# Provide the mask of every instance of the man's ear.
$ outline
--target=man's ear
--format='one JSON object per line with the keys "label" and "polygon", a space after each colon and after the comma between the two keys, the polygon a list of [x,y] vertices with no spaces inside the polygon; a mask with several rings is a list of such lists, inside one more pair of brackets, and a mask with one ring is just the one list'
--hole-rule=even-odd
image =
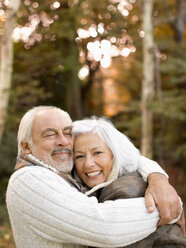
{"label": "man's ear", "polygon": [[31,147],[29,143],[27,141],[26,143],[22,142],[21,143],[22,149],[25,155],[26,154],[30,154],[31,152]]}

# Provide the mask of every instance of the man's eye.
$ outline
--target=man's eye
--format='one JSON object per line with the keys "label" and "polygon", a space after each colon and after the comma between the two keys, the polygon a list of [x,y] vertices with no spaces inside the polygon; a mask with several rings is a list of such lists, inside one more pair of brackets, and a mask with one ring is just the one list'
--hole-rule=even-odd
{"label": "man's eye", "polygon": [[66,135],[64,136],[72,136],[70,132],[67,132],[62,134]]}
{"label": "man's eye", "polygon": [[45,137],[51,137],[56,135],[56,133],[48,133],[50,134],[46,134]]}

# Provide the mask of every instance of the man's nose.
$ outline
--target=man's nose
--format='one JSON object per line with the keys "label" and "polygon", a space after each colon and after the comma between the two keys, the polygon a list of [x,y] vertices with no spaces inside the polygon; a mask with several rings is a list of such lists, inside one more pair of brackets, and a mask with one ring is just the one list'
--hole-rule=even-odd
{"label": "man's nose", "polygon": [[60,135],[59,136],[56,142],[58,146],[65,146],[69,145],[69,142],[67,138],[62,134]]}

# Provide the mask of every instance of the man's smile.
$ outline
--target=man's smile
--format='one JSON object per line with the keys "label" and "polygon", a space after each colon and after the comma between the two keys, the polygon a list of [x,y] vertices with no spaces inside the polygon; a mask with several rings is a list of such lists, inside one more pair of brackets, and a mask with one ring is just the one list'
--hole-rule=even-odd
{"label": "man's smile", "polygon": [[62,148],[64,149],[57,149],[53,150],[51,154],[52,156],[57,155],[72,155],[72,153],[71,149],[67,148]]}

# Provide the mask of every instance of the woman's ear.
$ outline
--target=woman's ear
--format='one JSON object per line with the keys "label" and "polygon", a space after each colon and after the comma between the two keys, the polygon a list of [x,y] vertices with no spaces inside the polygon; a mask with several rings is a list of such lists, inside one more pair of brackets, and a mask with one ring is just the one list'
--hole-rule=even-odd
{"label": "woman's ear", "polygon": [[22,142],[21,143],[22,150],[24,154],[30,154],[31,152],[31,148],[29,143],[27,141],[26,143]]}

